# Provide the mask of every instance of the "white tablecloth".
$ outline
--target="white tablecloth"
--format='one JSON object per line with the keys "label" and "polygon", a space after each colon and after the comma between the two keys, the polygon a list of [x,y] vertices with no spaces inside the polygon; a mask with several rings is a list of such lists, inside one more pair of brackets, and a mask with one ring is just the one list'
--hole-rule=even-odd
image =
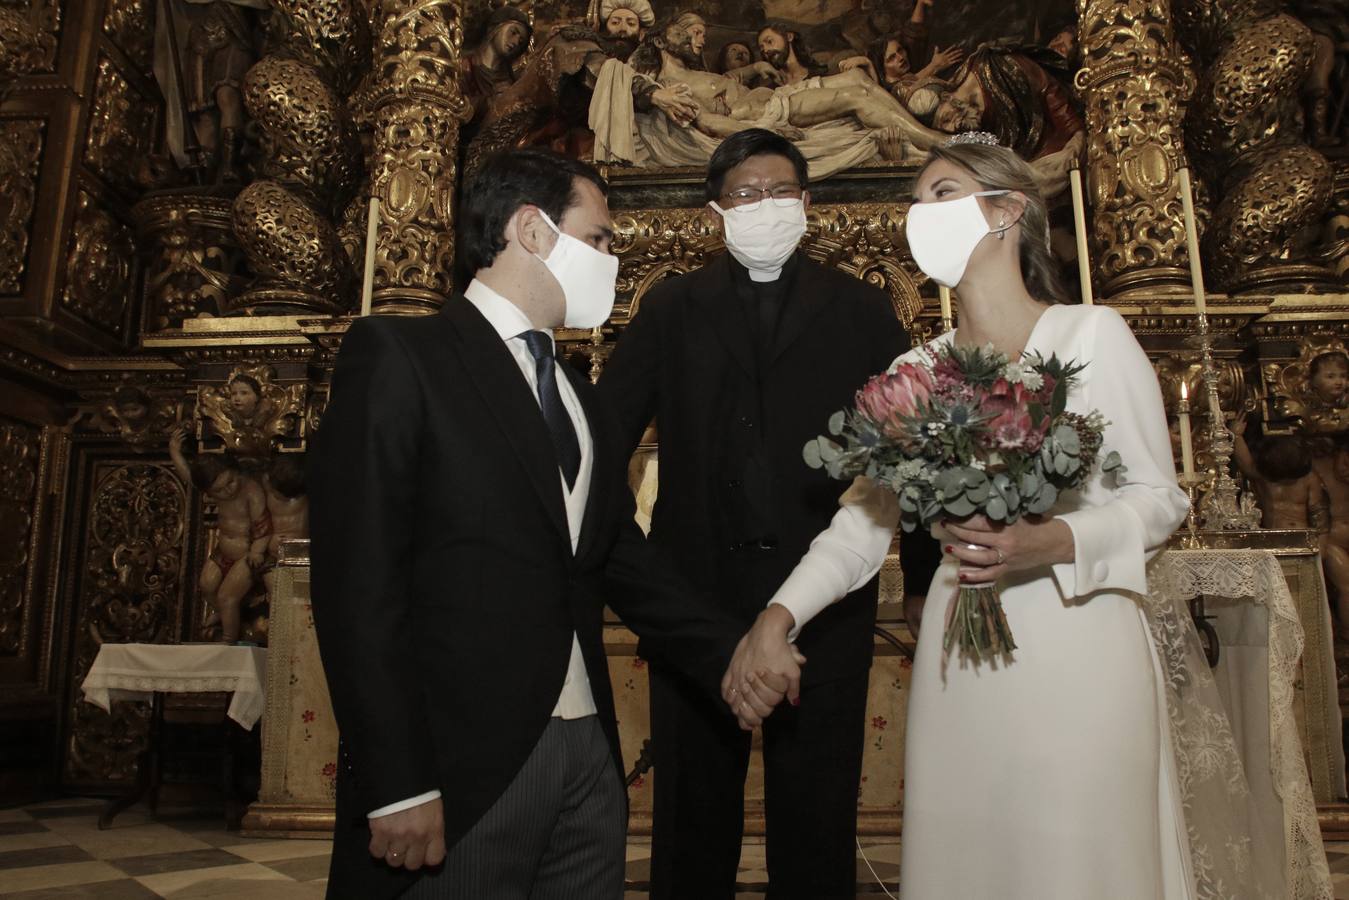
{"label": "white tablecloth", "polygon": [[[1277,556],[1268,550],[1170,550],[1156,559],[1149,573],[1153,591],[1165,593],[1182,608],[1193,597],[1205,595],[1205,606],[1219,635],[1220,657],[1212,676],[1228,720],[1252,801],[1249,809],[1262,820],[1281,823],[1284,833],[1283,853],[1290,898],[1330,897],[1331,884],[1295,711],[1295,685],[1304,648],[1304,631]],[[1330,683],[1328,697],[1337,696]]]}
{"label": "white tablecloth", "polygon": [[265,705],[266,648],[218,644],[127,644],[105,643],[101,648],[82,685],[85,700],[109,712],[114,700],[150,700],[155,692],[186,693],[211,692],[233,692],[227,715],[246,729],[251,729],[261,716]]}

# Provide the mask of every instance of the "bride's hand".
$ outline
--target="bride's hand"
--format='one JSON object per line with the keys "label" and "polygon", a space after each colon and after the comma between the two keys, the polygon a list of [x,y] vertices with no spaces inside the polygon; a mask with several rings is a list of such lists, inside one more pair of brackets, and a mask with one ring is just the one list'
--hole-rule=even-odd
{"label": "bride's hand", "polygon": [[723,698],[744,729],[749,730],[766,719],[783,697],[784,691],[776,688],[785,680],[785,697],[794,704],[799,700],[800,668],[807,660],[786,638],[795,623],[791,613],[783,606],[773,604],[760,613],[751,629],[739,643],[721,683]]}
{"label": "bride's hand", "polygon": [[1058,518],[1036,519],[1024,518],[1011,525],[993,522],[982,516],[975,516],[958,523],[949,521],[941,525],[936,536],[944,542],[944,551],[954,556],[961,562],[958,578],[963,584],[985,584],[994,582],[1008,573],[1074,561],[1075,547],[1071,529]]}

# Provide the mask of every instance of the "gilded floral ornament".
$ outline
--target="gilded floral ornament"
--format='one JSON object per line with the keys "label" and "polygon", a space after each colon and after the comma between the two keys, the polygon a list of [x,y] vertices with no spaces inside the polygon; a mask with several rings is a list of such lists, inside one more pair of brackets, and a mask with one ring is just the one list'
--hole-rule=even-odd
{"label": "gilded floral ornament", "polygon": [[1105,295],[1188,285],[1184,231],[1174,161],[1184,158],[1181,126],[1183,105],[1194,89],[1194,78],[1175,49],[1168,3],[1158,0],[1079,0],[1079,31],[1084,62],[1075,83],[1086,105],[1087,131],[1088,188],[1093,200],[1091,225],[1092,257]]}

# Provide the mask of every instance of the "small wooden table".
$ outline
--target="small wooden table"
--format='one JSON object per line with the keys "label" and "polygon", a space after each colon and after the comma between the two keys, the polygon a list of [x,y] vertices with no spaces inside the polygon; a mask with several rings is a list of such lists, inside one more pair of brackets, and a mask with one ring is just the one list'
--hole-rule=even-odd
{"label": "small wooden table", "polygon": [[163,728],[165,721],[215,725],[220,715],[183,695],[221,694],[230,697],[225,715],[237,724],[224,738],[222,777],[227,827],[237,828],[244,809],[237,792],[237,750],[241,737],[248,735],[258,723],[264,707],[267,650],[257,647],[217,644],[103,644],[81,687],[86,701],[108,711],[115,700],[152,702],[152,713],[146,748],[141,752],[135,786],[125,795],[110,801],[99,818],[99,828],[107,829],[115,816],[144,798],[155,812],[162,778]]}

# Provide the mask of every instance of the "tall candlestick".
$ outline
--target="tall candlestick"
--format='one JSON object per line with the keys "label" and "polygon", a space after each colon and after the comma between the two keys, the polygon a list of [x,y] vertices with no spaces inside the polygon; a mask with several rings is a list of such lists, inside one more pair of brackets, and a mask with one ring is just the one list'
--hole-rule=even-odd
{"label": "tall candlestick", "polygon": [[1093,305],[1093,296],[1091,280],[1082,178],[1080,169],[1075,167],[1070,170],[1070,181],[1077,248],[1078,265],[1082,304]]}
{"label": "tall candlestick", "polygon": [[1193,293],[1197,312],[1201,315],[1206,315],[1206,302],[1199,245],[1191,184],[1188,168],[1181,168],[1178,173],[1181,196],[1182,201]]}
{"label": "tall candlestick", "polygon": [[943,331],[950,331],[954,328],[954,323],[950,288],[940,284],[938,289]]}
{"label": "tall candlestick", "polygon": [[1181,397],[1178,409],[1179,430],[1181,442],[1182,464],[1183,475],[1188,479],[1194,476],[1194,463],[1191,430],[1190,425],[1190,413],[1187,384],[1182,380],[1181,385]]}
{"label": "tall candlestick", "polygon": [[380,202],[378,196],[372,195],[370,199],[365,250],[364,269],[360,315],[365,316],[371,315],[377,237],[380,213]]}

